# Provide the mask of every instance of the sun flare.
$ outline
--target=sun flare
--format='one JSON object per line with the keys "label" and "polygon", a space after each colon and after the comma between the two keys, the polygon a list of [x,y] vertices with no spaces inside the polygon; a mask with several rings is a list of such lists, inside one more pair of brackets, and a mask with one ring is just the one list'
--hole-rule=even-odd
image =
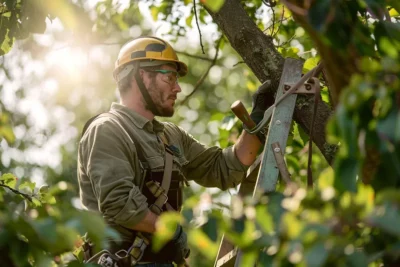
{"label": "sun flare", "polygon": [[55,50],[48,54],[46,60],[49,64],[51,66],[61,71],[64,75],[68,75],[68,79],[78,79],[84,75],[87,65],[88,59],[88,55],[83,51],[79,48],[69,47],[59,49]]}

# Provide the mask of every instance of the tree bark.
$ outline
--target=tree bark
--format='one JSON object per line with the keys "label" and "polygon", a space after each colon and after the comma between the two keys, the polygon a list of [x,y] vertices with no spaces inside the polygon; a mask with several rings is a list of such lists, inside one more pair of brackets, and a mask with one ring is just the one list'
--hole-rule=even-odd
{"label": "tree bark", "polygon": [[[270,91],[270,97],[274,97],[277,90],[282,72],[284,59],[280,53],[275,48],[272,37],[265,34],[261,31],[247,14],[243,8],[239,0],[226,0],[223,6],[218,12],[214,13],[208,10],[214,21],[218,25],[229,41],[231,45],[238,53],[260,81],[263,82],[270,80],[274,91]],[[317,119],[314,128],[314,142],[320,150],[329,164],[332,164],[334,146],[328,145],[326,141],[325,130],[326,123],[329,117],[332,113],[331,109],[326,103],[319,101],[317,111],[318,109]],[[309,132],[313,111],[313,99],[306,98],[309,104],[304,105],[304,98],[299,98],[303,100],[302,104],[297,106],[294,113],[294,120],[307,132]]]}

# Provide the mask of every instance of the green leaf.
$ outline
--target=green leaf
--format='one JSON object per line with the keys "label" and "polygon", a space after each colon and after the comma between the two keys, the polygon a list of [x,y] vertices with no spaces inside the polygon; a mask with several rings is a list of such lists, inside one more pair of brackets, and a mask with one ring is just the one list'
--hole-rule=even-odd
{"label": "green leaf", "polygon": [[272,233],[274,230],[274,223],[273,218],[269,212],[266,209],[264,205],[258,205],[256,208],[256,219],[259,224],[261,229],[266,233]]}
{"label": "green leaf", "polygon": [[274,258],[263,251],[261,252],[260,252],[256,267],[273,266],[273,260]]}
{"label": "green leaf", "polygon": [[49,217],[39,220],[33,222],[32,225],[36,232],[39,238],[50,246],[54,245],[57,241],[57,235],[56,230],[57,224],[54,218]]}
{"label": "green leaf", "polygon": [[386,139],[388,139],[393,142],[400,142],[400,112],[395,109],[392,109],[390,113],[384,118],[383,119],[378,121],[377,126],[377,130],[380,135]]}
{"label": "green leaf", "polygon": [[392,6],[397,12],[398,13],[400,13],[400,2],[397,0],[388,0],[387,3],[388,1],[388,5]]}
{"label": "green leaf", "polygon": [[160,13],[160,11],[159,7],[155,6],[152,6],[150,9],[152,17],[154,21],[157,21],[159,13]]}
{"label": "green leaf", "polygon": [[317,181],[318,187],[318,189],[322,190],[325,189],[333,187],[334,181],[334,173],[332,168],[330,167],[329,167],[324,170],[323,170],[319,176]]}
{"label": "green leaf", "polygon": [[1,44],[0,48],[1,50],[0,55],[3,55],[7,53],[11,50],[13,42],[13,39],[10,39],[9,35],[9,31],[7,28],[7,32],[4,36],[4,40]]}
{"label": "green leaf", "polygon": [[192,221],[194,213],[193,214],[193,209],[191,208],[184,208],[181,213],[185,220],[185,221],[189,222]]}
{"label": "green leaf", "polygon": [[356,158],[358,150],[357,147],[357,136],[358,132],[354,121],[351,115],[347,112],[346,108],[342,105],[337,108],[336,115],[336,119],[337,125],[340,131],[340,134],[343,140],[342,140],[346,146],[341,146],[341,152],[345,155],[349,157]]}
{"label": "green leaf", "polygon": [[192,28],[192,22],[194,15],[192,12],[186,19],[185,21],[187,26],[190,28]]}
{"label": "green leaf", "polygon": [[42,202],[38,199],[36,197],[32,197],[32,201],[35,206],[37,207],[42,206]]}
{"label": "green leaf", "polygon": [[394,205],[390,203],[385,203],[384,205],[376,207],[372,214],[368,216],[368,222],[373,224],[374,226],[378,227],[387,232],[400,238],[400,227],[398,227],[398,222],[400,222],[400,214],[398,208]]}
{"label": "green leaf", "polygon": [[380,50],[390,57],[395,58],[399,57],[398,56],[398,52],[396,46],[395,46],[390,42],[388,38],[382,37],[379,41],[379,46]]}
{"label": "green leaf", "polygon": [[216,242],[218,238],[218,223],[216,218],[214,217],[209,217],[207,223],[206,223],[201,226],[201,230],[206,234],[211,241]]}
{"label": "green leaf", "polygon": [[318,65],[318,64],[320,60],[320,58],[318,57],[311,57],[313,58],[308,58],[305,62],[303,66],[303,73],[307,73],[308,72]]}
{"label": "green leaf", "polygon": [[216,252],[218,249],[219,244],[216,243],[211,240],[204,232],[199,229],[192,229],[188,234],[188,240],[191,245],[196,247],[197,248],[201,250],[199,251],[203,252],[202,254],[210,260],[214,259],[216,255],[213,253],[209,253],[212,251]]}
{"label": "green leaf", "polygon": [[305,252],[305,256],[306,266],[311,267],[316,267],[323,266],[328,256],[328,252],[326,248],[325,247],[325,242],[318,242],[315,244],[309,249]]}
{"label": "green leaf", "polygon": [[213,12],[215,13],[219,11],[219,10],[223,5],[225,1],[226,0],[201,0],[201,2]]}
{"label": "green leaf", "polygon": [[334,164],[335,174],[335,180],[334,184],[336,189],[341,192],[347,191],[356,192],[357,188],[357,176],[359,172],[360,168],[360,162],[353,158],[349,158],[337,157]]}
{"label": "green leaf", "polygon": [[2,183],[12,188],[15,188],[17,180],[17,176],[16,178],[13,174],[9,173],[6,173],[1,176],[0,181],[2,181]]}
{"label": "green leaf", "polygon": [[33,192],[35,188],[36,184],[35,182],[28,181],[24,181],[24,182],[20,184],[18,188],[20,190],[24,190],[22,189],[28,188],[30,193],[34,193]]}
{"label": "green leaf", "polygon": [[360,205],[364,205],[367,212],[369,212],[372,210],[374,203],[374,198],[375,194],[373,189],[370,185],[360,184],[358,186],[358,191],[356,196],[355,197],[355,203],[356,203]]}
{"label": "green leaf", "polygon": [[249,251],[243,252],[240,266],[253,266],[255,265],[257,261],[258,255],[259,254],[257,250],[255,251]]}
{"label": "green leaf", "polygon": [[157,228],[156,232],[153,236],[153,249],[154,251],[158,251],[170,240],[171,240],[177,228],[177,225],[181,223],[182,219],[181,215],[178,213],[172,212],[168,212],[166,213],[162,213],[157,222],[156,228]]}
{"label": "green leaf", "polygon": [[368,260],[364,252],[357,250],[354,251],[354,252],[347,256],[346,262],[345,266],[360,267],[370,266],[368,264]]}
{"label": "green leaf", "polygon": [[227,114],[221,113],[216,113],[212,114],[212,115],[210,119],[210,121],[222,121],[226,115]]}
{"label": "green leaf", "polygon": [[[0,137],[4,137],[5,139],[9,144],[13,144],[15,141],[15,136],[12,127],[8,125],[4,125],[6,126],[0,126]],[[5,53],[9,52],[9,50],[7,51],[1,50]],[[1,51],[0,53],[1,55]]]}
{"label": "green leaf", "polygon": [[278,50],[278,52],[282,54],[283,58],[284,57],[299,58],[298,53],[300,50],[296,47],[279,47]]}

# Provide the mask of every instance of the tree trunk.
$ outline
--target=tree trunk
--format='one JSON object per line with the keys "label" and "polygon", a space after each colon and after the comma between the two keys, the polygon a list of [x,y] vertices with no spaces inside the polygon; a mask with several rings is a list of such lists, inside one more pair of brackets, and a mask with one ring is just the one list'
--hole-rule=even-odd
{"label": "tree trunk", "polygon": [[[275,48],[272,37],[267,35],[261,31],[247,14],[243,8],[239,0],[226,0],[221,9],[216,14],[208,10],[214,21],[229,40],[231,45],[238,53],[260,81],[263,82],[270,80],[274,91],[270,92],[270,97],[274,97],[278,86],[282,71],[284,59]],[[332,163],[335,147],[327,144],[325,136],[325,127],[328,119],[332,112],[330,107],[325,103],[319,100],[318,107],[318,115],[314,127],[314,141],[330,165]],[[313,111],[313,100],[309,98],[301,98],[303,102],[301,106],[296,107],[294,114],[294,120],[307,132],[309,132]],[[309,101],[309,104],[305,105],[303,100]]]}

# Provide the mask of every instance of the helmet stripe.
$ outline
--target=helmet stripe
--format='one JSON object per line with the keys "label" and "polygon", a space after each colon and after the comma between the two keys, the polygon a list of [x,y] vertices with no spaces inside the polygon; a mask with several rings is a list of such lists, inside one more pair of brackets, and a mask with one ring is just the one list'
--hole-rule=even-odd
{"label": "helmet stripe", "polygon": [[167,47],[163,44],[156,43],[152,43],[148,45],[147,45],[145,49],[145,51],[161,52],[165,50],[166,48]]}

